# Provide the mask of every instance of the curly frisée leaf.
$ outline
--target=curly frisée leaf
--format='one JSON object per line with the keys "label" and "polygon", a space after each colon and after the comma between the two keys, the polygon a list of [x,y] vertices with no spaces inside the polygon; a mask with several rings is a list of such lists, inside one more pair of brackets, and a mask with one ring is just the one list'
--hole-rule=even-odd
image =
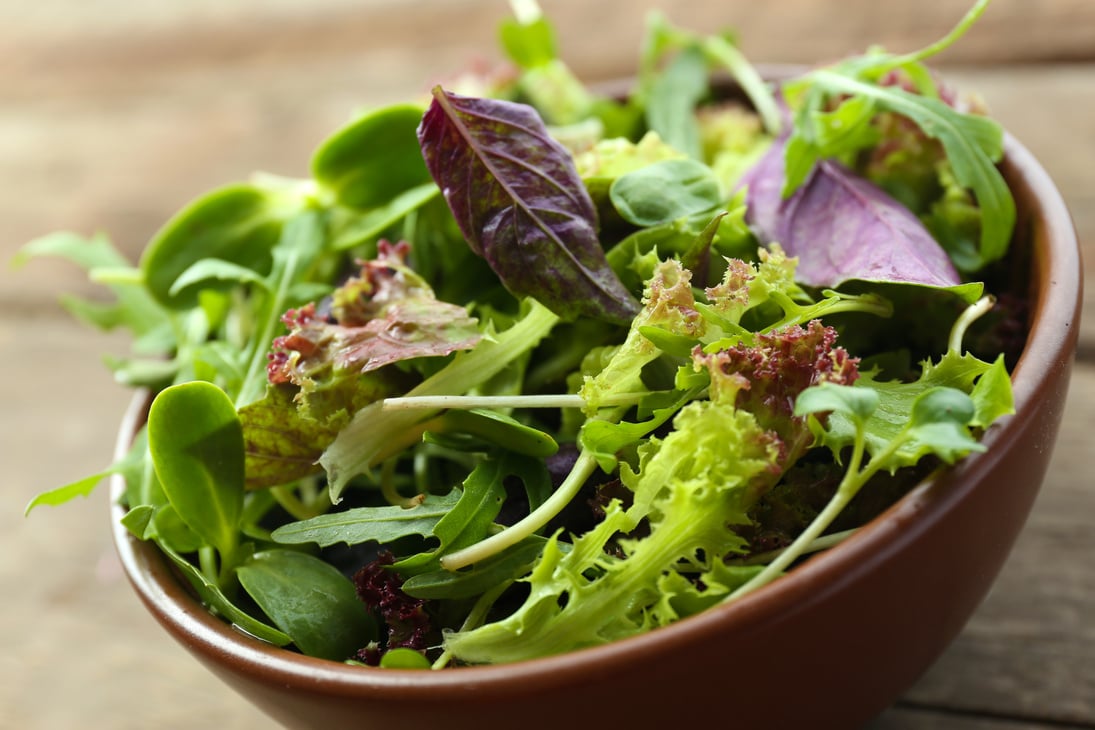
{"label": "curly fris\u00e9e leaf", "polygon": [[568,152],[552,138],[534,108],[510,102],[461,96],[438,88],[418,130],[424,158],[470,247],[490,264],[505,286],[515,295],[535,297],[564,319],[585,316],[623,323],[629,321],[639,307],[608,265],[598,237],[596,211]]}

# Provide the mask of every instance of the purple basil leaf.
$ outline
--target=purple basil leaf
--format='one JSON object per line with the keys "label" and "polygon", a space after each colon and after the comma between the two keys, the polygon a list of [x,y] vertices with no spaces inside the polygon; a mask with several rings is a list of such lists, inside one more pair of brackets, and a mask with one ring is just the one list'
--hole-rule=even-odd
{"label": "purple basil leaf", "polygon": [[919,284],[950,288],[962,282],[947,254],[915,215],[877,186],[832,160],[823,160],[814,166],[803,185],[789,198],[782,198],[785,140],[776,143],[741,181],[748,186],[746,220],[763,244],[778,242],[788,255],[798,257],[797,280],[802,284],[818,287],[833,287],[852,279]]}
{"label": "purple basil leaf", "polygon": [[596,211],[568,152],[551,137],[533,107],[504,101],[459,96],[436,87],[433,101],[417,132],[427,166],[442,191],[470,247],[487,261],[505,286],[515,295],[534,297],[564,319],[585,316],[619,322],[631,321],[639,306],[608,265],[598,237]]}

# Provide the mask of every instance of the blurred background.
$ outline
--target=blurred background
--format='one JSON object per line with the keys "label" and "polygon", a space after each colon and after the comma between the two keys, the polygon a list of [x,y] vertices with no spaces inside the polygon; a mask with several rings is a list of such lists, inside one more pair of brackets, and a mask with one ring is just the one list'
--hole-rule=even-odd
{"label": "blurred background", "polygon": [[[259,171],[304,177],[314,147],[361,107],[399,100],[470,68],[497,64],[496,26],[510,11],[505,0],[153,0],[0,0],[0,299],[0,461],[5,471],[0,499],[0,579],[4,592],[0,666],[0,728],[257,728],[270,724],[163,635],[125,584],[110,547],[105,488],[86,500],[22,517],[32,495],[106,467],[128,393],[114,383],[100,356],[124,351],[124,338],[89,332],[70,321],[56,302],[59,291],[89,292],[82,274],[64,263],[39,260],[17,271],[6,265],[23,242],[52,231],[105,232],[132,258],[169,215],[200,193]],[[1089,471],[1078,464],[1095,426],[1095,151],[1095,4],[1089,0],[996,0],[976,27],[936,61],[956,87],[979,93],[999,120],[1040,158],[1063,191],[1085,243],[1088,290],[1079,364],[1058,453],[1042,500],[994,593],[950,651],[901,702],[871,725],[876,730],[900,728],[1095,727],[1095,575],[1082,564],[1095,550],[1089,523],[1095,507]],[[582,78],[593,81],[627,75],[634,67],[647,11],[657,8],[676,24],[700,31],[735,28],[745,55],[756,61],[813,63],[831,60],[877,43],[896,51],[912,51],[944,35],[968,7],[957,0],[662,0],[540,0],[559,33],[561,54]]]}

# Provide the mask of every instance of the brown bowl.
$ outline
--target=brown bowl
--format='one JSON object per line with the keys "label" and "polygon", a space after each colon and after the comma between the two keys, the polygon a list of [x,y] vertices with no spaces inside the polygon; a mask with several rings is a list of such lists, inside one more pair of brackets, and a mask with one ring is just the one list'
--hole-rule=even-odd
{"label": "brown bowl", "polygon": [[[1082,286],[1078,244],[1069,214],[1056,188],[1034,157],[1009,135],[1003,169],[1020,210],[1020,253],[1028,253],[1031,315],[1029,337],[1013,375],[1016,413],[991,428],[983,440],[988,449],[937,478],[923,483],[844,543],[819,555],[772,584],[737,601],[646,634],[601,647],[516,664],[431,671],[363,668],[307,657],[257,641],[210,614],[179,579],[154,544],[137,540],[120,525],[122,480],[113,482],[112,522],[118,554],[137,593],[157,620],[210,670],[269,715],[289,727],[464,728],[669,727],[687,717],[728,713],[738,728],[855,728],[886,708],[925,671],[955,637],[987,593],[1007,557],[1040,488],[1062,416],[1077,335]],[[126,447],[144,415],[145,399],[138,397],[121,427],[119,449]]]}

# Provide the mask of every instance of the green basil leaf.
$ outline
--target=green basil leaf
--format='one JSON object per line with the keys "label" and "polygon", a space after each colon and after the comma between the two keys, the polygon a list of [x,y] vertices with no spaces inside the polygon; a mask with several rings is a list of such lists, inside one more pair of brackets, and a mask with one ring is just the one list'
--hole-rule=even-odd
{"label": "green basil leaf", "polygon": [[619,177],[610,185],[609,196],[614,206],[623,218],[632,224],[643,227],[657,226],[712,210],[722,202],[719,182],[709,167],[697,161],[688,159],[669,159],[656,162]]}
{"label": "green basil leaf", "polygon": [[248,593],[271,619],[304,654],[337,661],[348,658],[376,637],[376,625],[364,604],[358,599],[352,582],[330,564],[312,555],[292,550],[274,549],[256,553],[237,570],[240,582]]}

